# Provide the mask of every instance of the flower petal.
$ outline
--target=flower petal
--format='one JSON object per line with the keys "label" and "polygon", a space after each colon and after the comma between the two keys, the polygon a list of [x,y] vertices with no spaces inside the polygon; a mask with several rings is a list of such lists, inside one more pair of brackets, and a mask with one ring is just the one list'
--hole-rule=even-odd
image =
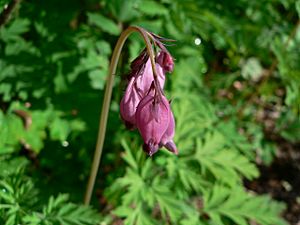
{"label": "flower petal", "polygon": [[[161,139],[168,127],[170,119],[170,108],[169,103],[163,95],[159,102],[155,102],[155,96],[147,95],[142,99],[137,108],[136,115],[136,125],[140,133],[143,138],[145,144],[148,148],[148,150],[155,151],[151,150],[153,146],[158,149],[158,146],[161,141]],[[150,154],[150,151],[147,152]]]}
{"label": "flower petal", "polygon": [[134,128],[136,123],[135,116],[137,106],[139,103],[141,99],[141,98],[135,87],[134,88],[135,79],[136,78],[132,77],[126,89],[125,94],[122,99],[120,103],[120,113],[121,117],[125,123],[127,128]]}

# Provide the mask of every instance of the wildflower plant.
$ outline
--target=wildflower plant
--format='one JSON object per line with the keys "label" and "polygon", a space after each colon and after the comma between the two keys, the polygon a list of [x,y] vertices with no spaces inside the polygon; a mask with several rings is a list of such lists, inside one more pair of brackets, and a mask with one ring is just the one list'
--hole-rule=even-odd
{"label": "wildflower plant", "polygon": [[[300,140],[299,103],[300,98],[299,61],[300,1],[291,0],[222,2],[216,1],[147,0],[119,1],[114,0],[86,1],[47,1],[43,4],[37,4],[33,1],[0,0],[0,224],[9,225],[21,224],[44,225],[103,224],[148,225],[172,224],[177,225],[248,225],[252,224],[271,225],[287,225],[286,219],[293,224],[298,222],[296,194],[296,179],[289,174],[297,174],[298,169],[288,170],[288,176],[279,168],[275,167],[281,175],[278,180],[273,172],[260,175],[260,168],[274,168],[269,166],[281,151],[296,149]],[[91,154],[97,129],[99,133],[86,202],[88,204],[99,164],[105,135],[105,153],[101,162],[101,170],[92,204],[98,209],[81,205],[83,192],[90,168]],[[118,59],[125,41],[132,32],[139,33],[145,44],[133,38],[120,61],[120,73],[124,72],[124,65],[130,65],[130,73],[124,78],[125,88],[115,88],[111,105],[110,101]],[[126,27],[133,24],[142,26],[158,34],[177,40],[171,56],[166,48],[171,42],[139,27]],[[97,123],[98,101],[104,104],[100,120],[100,130]],[[296,165],[297,161],[284,160],[283,165]],[[108,129],[105,133],[109,107],[110,111]],[[270,184],[273,188],[269,190],[261,183]],[[292,211],[295,216],[294,220],[289,216]],[[130,64],[127,58],[136,59]],[[291,184],[292,189],[288,190],[286,184]],[[98,98],[105,95],[103,102]],[[125,126],[134,132],[124,130]],[[174,99],[170,104],[169,95]],[[287,201],[286,208],[282,201]]]}

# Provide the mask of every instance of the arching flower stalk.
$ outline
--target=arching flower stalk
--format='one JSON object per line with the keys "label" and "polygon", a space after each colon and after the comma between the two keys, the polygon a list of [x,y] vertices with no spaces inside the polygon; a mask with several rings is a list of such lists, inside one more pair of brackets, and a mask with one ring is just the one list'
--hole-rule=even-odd
{"label": "arching flower stalk", "polygon": [[[173,114],[171,110],[169,102],[164,95],[163,91],[165,80],[165,73],[173,71],[174,63],[172,57],[163,44],[164,41],[171,41],[173,40],[163,38],[147,31],[140,27],[132,26],[123,31],[114,49],[109,69],[100,119],[98,137],[90,175],[85,195],[84,204],[89,205],[101,158],[103,146],[112,91],[114,79],[114,76],[121,51],[124,44],[129,35],[134,32],[138,32],[142,37],[145,43],[146,47],[136,59],[131,64],[131,71],[128,77],[129,82],[124,96],[121,101],[120,106],[120,114],[126,126],[131,129],[138,129],[144,141],[143,149],[151,156],[161,147],[165,147],[170,151],[176,154],[178,153],[176,146],[173,141],[175,130],[175,123]],[[158,50],[154,55],[153,46]]]}

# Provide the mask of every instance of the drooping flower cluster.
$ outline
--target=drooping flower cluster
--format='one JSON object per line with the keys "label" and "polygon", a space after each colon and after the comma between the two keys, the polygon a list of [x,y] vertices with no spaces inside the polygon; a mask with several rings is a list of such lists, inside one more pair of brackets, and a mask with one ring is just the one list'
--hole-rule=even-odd
{"label": "drooping flower cluster", "polygon": [[144,141],[143,149],[151,156],[158,151],[159,148],[164,147],[168,149],[171,152],[178,154],[178,151],[173,139],[175,132],[175,122],[173,114],[171,110],[169,101],[166,98],[163,93],[166,72],[172,72],[174,65],[173,58],[159,40],[156,40],[156,44],[160,47],[160,51],[156,54],[155,61],[155,65],[156,75],[153,71],[149,55],[145,49],[131,64],[131,71],[129,75],[129,82],[120,104],[120,114],[127,128],[132,129],[137,128],[139,131]]}

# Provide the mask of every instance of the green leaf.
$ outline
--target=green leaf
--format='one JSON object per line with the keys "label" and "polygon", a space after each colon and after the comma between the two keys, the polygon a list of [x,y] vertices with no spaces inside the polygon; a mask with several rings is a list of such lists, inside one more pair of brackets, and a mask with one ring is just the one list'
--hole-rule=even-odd
{"label": "green leaf", "polygon": [[97,69],[89,71],[88,75],[90,79],[90,83],[92,88],[98,90],[103,90],[104,88],[106,76],[106,71],[100,69]]}
{"label": "green leaf", "polygon": [[239,173],[249,179],[254,178],[258,176],[258,171],[254,164],[253,164],[244,156],[235,150],[226,148],[225,145],[226,142],[223,136],[219,132],[214,132],[214,133],[206,135],[204,144],[201,144],[198,139],[197,146],[197,151],[195,157],[204,171],[208,171],[212,173],[215,178],[232,186],[236,186],[236,182],[240,182],[240,178]]}
{"label": "green leaf", "polygon": [[138,169],[138,165],[135,159],[132,154],[131,150],[128,145],[124,139],[122,139],[121,142],[122,145],[125,150],[125,154],[123,155],[123,159],[135,170],[137,171]]}
{"label": "green leaf", "polygon": [[294,121],[292,121],[286,129],[281,130],[280,134],[286,139],[290,141],[295,143],[300,140],[300,119]]}
{"label": "green leaf", "polygon": [[15,115],[11,114],[5,115],[0,111],[0,128],[2,132],[0,132],[0,155],[10,153],[18,150],[19,149],[20,141],[22,138],[24,131],[23,125],[21,119],[19,118]]}
{"label": "green leaf", "polygon": [[57,74],[54,79],[55,91],[57,94],[62,93],[67,91],[67,86],[65,77],[63,76],[62,69],[62,64],[60,63],[58,63],[58,69]]}
{"label": "green leaf", "polygon": [[220,219],[226,217],[230,219],[236,223],[236,224],[247,225],[249,220],[255,221],[260,224],[265,225],[271,225],[275,224],[282,225],[288,224],[282,219],[278,216],[283,209],[285,208],[283,204],[275,202],[271,202],[270,198],[266,196],[253,196],[243,190],[239,186],[233,189],[229,189],[223,186],[216,185],[209,191],[204,193],[204,211],[210,216],[212,216],[212,220],[218,224],[223,224]]}
{"label": "green leaf", "polygon": [[147,15],[153,16],[156,15],[164,15],[168,14],[168,12],[166,8],[161,4],[157,2],[150,0],[145,0],[147,1],[142,1],[138,6],[138,10],[139,10],[143,13]]}
{"label": "green leaf", "polygon": [[[28,224],[38,224],[43,221],[44,223],[53,224],[71,225],[75,224],[79,224],[94,225],[100,223],[101,219],[99,214],[89,206],[77,205],[73,203],[68,202],[69,197],[65,194],[59,194],[56,198],[50,197],[48,204],[43,208],[43,212],[42,216],[35,212],[31,214],[24,217],[24,222]],[[42,221],[37,218],[43,218]]]}
{"label": "green leaf", "polygon": [[10,41],[11,40],[20,40],[20,35],[28,31],[29,29],[30,22],[29,19],[19,18],[12,22],[8,28],[1,28],[0,31],[0,37],[6,42]]}
{"label": "green leaf", "polygon": [[173,222],[178,221],[182,214],[182,211],[185,206],[184,207],[183,202],[180,201],[173,197],[172,193],[169,192],[166,187],[159,186],[155,186],[154,188],[153,186],[155,198],[158,203],[161,212],[164,218],[166,219],[169,217]]}
{"label": "green leaf", "polygon": [[67,138],[70,132],[70,127],[69,123],[65,120],[61,119],[57,117],[52,122],[49,127],[50,131],[50,135],[51,139],[56,140],[64,141],[68,139]]}
{"label": "green leaf", "polygon": [[128,22],[133,19],[139,16],[140,15],[135,8],[141,0],[129,0],[125,1],[121,0],[109,0],[111,1],[107,1],[108,7],[114,17],[118,19],[118,21],[124,22]]}
{"label": "green leaf", "polygon": [[108,34],[116,35],[120,34],[121,30],[119,26],[114,22],[112,20],[105,17],[100,14],[94,13],[88,13],[88,17],[89,23],[95,25],[101,29],[105,32],[110,33]]}
{"label": "green leaf", "polygon": [[129,216],[125,219],[124,224],[127,225],[138,224],[153,225],[157,224],[157,221],[154,221],[148,213],[144,212],[142,205],[143,204],[139,204],[128,214]]}
{"label": "green leaf", "polygon": [[7,83],[4,83],[0,84],[0,92],[3,96],[3,101],[7,102],[11,100],[12,96],[12,85]]}

